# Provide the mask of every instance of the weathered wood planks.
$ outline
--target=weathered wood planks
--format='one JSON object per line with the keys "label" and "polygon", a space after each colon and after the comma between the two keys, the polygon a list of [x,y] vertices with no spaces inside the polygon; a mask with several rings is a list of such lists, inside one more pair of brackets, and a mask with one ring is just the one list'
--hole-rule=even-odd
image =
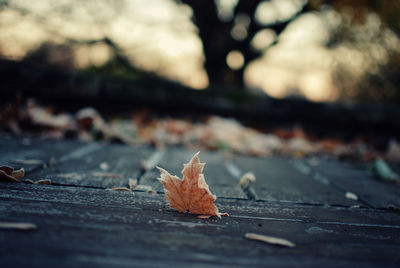
{"label": "weathered wood planks", "polygon": [[[193,264],[204,266],[225,265],[285,266],[295,264],[296,260],[312,267],[324,264],[349,265],[353,263],[360,265],[372,264],[394,266],[400,261],[397,253],[400,248],[400,214],[383,210],[367,209],[352,209],[332,207],[289,205],[272,202],[261,202],[227,199],[221,199],[216,202],[220,210],[230,212],[230,217],[203,219],[199,219],[192,215],[179,213],[164,207],[165,203],[163,195],[138,192],[119,192],[102,189],[1,183],[0,188],[0,197],[2,201],[0,220],[33,222],[38,226],[38,230],[26,233],[13,231],[0,231],[1,240],[8,242],[0,245],[2,257],[0,261],[2,265],[18,264],[38,266],[43,265],[50,266],[58,263],[80,265],[103,265],[118,266],[122,264],[160,266],[167,264],[182,266]],[[282,237],[296,243],[296,247],[291,249],[278,247],[244,239],[246,232],[253,232]],[[24,256],[25,260],[17,256]]]}
{"label": "weathered wood planks", "polygon": [[[327,266],[398,267],[400,263],[400,214],[395,210],[386,209],[388,202],[395,203],[398,190],[394,185],[380,182],[366,176],[364,169],[330,161],[322,162],[318,165],[310,165],[307,161],[276,158],[265,159],[237,156],[232,160],[239,173],[253,171],[258,179],[252,186],[259,196],[256,201],[249,200],[238,185],[238,177],[227,169],[226,160],[219,152],[201,152],[200,160],[207,163],[204,173],[213,193],[219,197],[215,203],[221,212],[228,212],[230,217],[201,219],[194,215],[179,213],[169,208],[157,178],[159,173],[151,167],[158,165],[179,176],[184,163],[188,162],[195,152],[177,148],[168,148],[161,154],[149,147],[135,147],[98,143],[78,143],[70,141],[34,141],[28,146],[22,146],[19,139],[0,140],[1,149],[0,160],[4,163],[15,157],[46,160],[53,156],[55,160],[52,166],[40,165],[28,171],[27,177],[34,179],[50,178],[54,185],[39,185],[0,182],[0,222],[28,222],[36,224],[37,230],[30,231],[0,230],[0,267],[118,267],[133,266],[148,267],[171,266],[178,267],[197,266],[208,267],[263,266],[272,267],[293,266],[316,267]],[[283,248],[245,239],[244,234],[250,232],[285,238],[296,244],[296,248]],[[128,186],[128,178],[139,178],[139,185],[150,185],[159,192],[149,192],[138,190],[124,192],[109,190],[115,186]],[[345,191],[352,191],[361,198],[361,202],[344,198]],[[146,169],[141,162],[158,155]],[[84,177],[64,176],[69,173],[74,173]],[[104,176],[105,173],[121,175],[117,177]],[[103,176],[94,176],[94,172],[103,173]],[[11,158],[6,152],[14,153]]]}

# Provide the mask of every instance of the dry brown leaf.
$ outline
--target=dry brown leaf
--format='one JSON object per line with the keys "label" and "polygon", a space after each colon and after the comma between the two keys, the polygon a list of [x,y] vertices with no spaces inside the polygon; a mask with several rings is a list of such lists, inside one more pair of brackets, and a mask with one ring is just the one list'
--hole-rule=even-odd
{"label": "dry brown leaf", "polygon": [[164,186],[167,200],[169,201],[171,207],[176,209],[180,212],[188,212],[193,214],[208,215],[222,217],[214,203],[216,196],[211,193],[202,173],[205,163],[200,163],[198,156],[199,152],[192,157],[189,163],[185,164],[182,171],[183,179],[178,178],[180,177],[170,175],[167,171],[161,168],[157,167],[161,173],[159,180]]}
{"label": "dry brown leaf", "polygon": [[51,180],[49,179],[43,179],[38,181],[37,180],[36,184],[47,185],[51,185]]}
{"label": "dry brown leaf", "polygon": [[53,114],[51,110],[38,106],[34,104],[29,104],[27,107],[27,112],[29,117],[34,125],[51,128],[62,130],[71,130],[75,129],[75,122],[71,116],[67,114]]}
{"label": "dry brown leaf", "polygon": [[11,181],[16,182],[20,182],[19,179],[24,176],[24,169],[22,168],[18,170],[14,171],[14,168],[6,166],[0,166],[0,180]]}
{"label": "dry brown leaf", "polygon": [[24,169],[18,169],[20,170],[13,171],[11,174],[11,176],[18,180],[23,177],[25,172],[24,173]]}
{"label": "dry brown leaf", "polygon": [[256,177],[255,177],[254,173],[250,172],[248,172],[243,175],[242,176],[239,181],[239,185],[240,185],[242,189],[247,189],[250,185],[251,183],[256,181]]}
{"label": "dry brown leaf", "polygon": [[23,230],[27,231],[32,230],[36,230],[37,228],[37,226],[35,224],[31,223],[25,223],[19,222],[21,223],[11,222],[0,222],[0,229],[6,229],[19,230]]}
{"label": "dry brown leaf", "polygon": [[6,174],[11,174],[14,170],[14,168],[7,166],[0,166],[0,170],[4,171]]}
{"label": "dry brown leaf", "polygon": [[114,187],[110,190],[119,191],[125,191],[130,192],[131,190],[125,187]]}
{"label": "dry brown leaf", "polygon": [[270,244],[289,247],[295,247],[295,244],[285,239],[269,236],[259,234],[251,233],[246,233],[245,236],[246,239],[261,241]]}

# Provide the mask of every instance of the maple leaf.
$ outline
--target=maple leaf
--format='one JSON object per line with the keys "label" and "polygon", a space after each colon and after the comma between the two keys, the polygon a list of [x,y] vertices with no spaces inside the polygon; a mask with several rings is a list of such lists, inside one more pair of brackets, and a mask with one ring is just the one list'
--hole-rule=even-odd
{"label": "maple leaf", "polygon": [[176,209],[180,212],[188,212],[193,214],[208,215],[220,217],[225,214],[220,213],[214,203],[216,196],[211,193],[202,172],[205,165],[205,163],[200,163],[198,156],[199,152],[192,157],[189,163],[185,164],[182,172],[183,180],[176,176],[173,176],[163,169],[159,167],[157,167],[161,174],[159,180],[164,185],[166,198],[169,202],[171,207]]}

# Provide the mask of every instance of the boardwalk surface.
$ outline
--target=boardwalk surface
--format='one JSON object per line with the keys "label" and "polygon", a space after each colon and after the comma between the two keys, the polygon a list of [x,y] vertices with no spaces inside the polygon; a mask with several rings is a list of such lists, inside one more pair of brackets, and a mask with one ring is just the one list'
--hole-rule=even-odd
{"label": "boardwalk surface", "polygon": [[[27,139],[1,138],[0,143],[0,164],[26,168],[26,177],[32,180],[51,179],[52,185],[0,182],[0,222],[34,223],[38,229],[27,231],[0,228],[0,267],[125,267],[129,266],[150,267],[168,267],[207,266],[230,267],[242,266],[253,267],[322,267],[400,267],[400,233],[400,187],[376,180],[365,166],[354,166],[327,159],[312,164],[306,159],[234,157],[228,159],[218,152],[201,152],[200,160],[207,163],[204,172],[211,191],[218,196],[216,203],[220,211],[229,213],[230,217],[201,219],[193,215],[179,213],[169,208],[165,200],[163,189],[157,179],[159,173],[153,167],[158,165],[177,175],[195,152],[180,148],[169,148],[162,152],[146,146],[131,147],[123,145]],[[293,248],[286,248],[245,239],[245,233],[256,233],[288,239],[297,245]],[[239,176],[248,171],[253,171],[257,179],[252,185],[251,193],[242,190],[238,183]],[[129,179],[135,179],[139,182],[134,191],[114,191],[112,187],[128,187]],[[347,198],[349,192],[358,197],[357,200]]]}

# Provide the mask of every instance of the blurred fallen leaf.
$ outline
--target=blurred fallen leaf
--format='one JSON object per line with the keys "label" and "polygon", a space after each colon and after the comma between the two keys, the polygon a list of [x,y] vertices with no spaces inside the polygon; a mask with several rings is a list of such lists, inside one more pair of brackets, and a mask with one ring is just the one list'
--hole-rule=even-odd
{"label": "blurred fallen leaf", "polygon": [[62,130],[72,130],[76,129],[75,122],[71,115],[63,114],[58,114],[56,115],[51,113],[51,111],[33,104],[34,105],[28,105],[27,110],[28,115],[32,121],[33,124],[40,126],[52,128]]}
{"label": "blurred fallen leaf", "polygon": [[130,189],[132,190],[136,187],[137,183],[137,179],[129,179],[129,184],[128,182],[129,188]]}
{"label": "blurred fallen leaf", "polygon": [[220,218],[221,214],[218,210],[214,203],[216,196],[211,193],[202,172],[205,165],[205,163],[201,163],[198,157],[199,151],[192,158],[184,167],[182,171],[183,179],[178,178],[180,177],[170,175],[167,171],[161,168],[157,167],[161,174],[159,180],[164,186],[165,190],[166,198],[169,202],[171,207],[176,209],[180,212],[187,212],[194,214],[207,215],[216,216]]}
{"label": "blurred fallen leaf", "polygon": [[18,180],[24,176],[24,169],[22,168],[18,170],[14,170],[14,168],[6,166],[0,166],[0,180],[10,181],[17,182],[21,182]]}
{"label": "blurred fallen leaf", "polygon": [[105,171],[109,169],[109,165],[105,162],[101,162],[99,166],[101,170]]}
{"label": "blurred fallen leaf", "polygon": [[47,185],[51,185],[51,180],[49,179],[43,179],[38,181],[37,180],[36,184]]}
{"label": "blurred fallen leaf", "polygon": [[251,183],[256,181],[256,177],[255,177],[254,173],[250,172],[246,172],[248,173],[243,174],[239,181],[239,185],[240,185],[242,189],[248,189]]}
{"label": "blurred fallen leaf", "polygon": [[24,182],[30,184],[36,184],[47,185],[51,185],[51,180],[49,179],[44,179],[37,181],[36,182],[30,179],[25,179]]}
{"label": "blurred fallen leaf", "polygon": [[346,192],[345,195],[346,198],[349,199],[354,200],[358,200],[358,196],[354,193],[350,192]]}
{"label": "blurred fallen leaf", "polygon": [[0,222],[0,229],[4,229],[17,230],[25,231],[36,230],[37,228],[37,226],[35,224],[31,223],[13,222]]}
{"label": "blurred fallen leaf", "polygon": [[307,155],[316,151],[316,148],[312,143],[305,139],[300,137],[297,137],[292,139],[288,142],[286,150],[294,156],[298,158],[302,158],[303,156]]}
{"label": "blurred fallen leaf", "polygon": [[384,160],[378,157],[374,163],[372,167],[372,171],[376,176],[379,179],[389,182],[395,182],[400,183],[400,178],[398,174],[394,172]]}
{"label": "blurred fallen leaf", "polygon": [[125,187],[114,187],[110,190],[119,191],[125,191],[130,192],[131,190]]}
{"label": "blurred fallen leaf", "polygon": [[295,247],[295,244],[285,239],[269,236],[259,234],[251,233],[246,233],[244,237],[251,240],[255,240],[263,242],[270,244],[288,247]]}

